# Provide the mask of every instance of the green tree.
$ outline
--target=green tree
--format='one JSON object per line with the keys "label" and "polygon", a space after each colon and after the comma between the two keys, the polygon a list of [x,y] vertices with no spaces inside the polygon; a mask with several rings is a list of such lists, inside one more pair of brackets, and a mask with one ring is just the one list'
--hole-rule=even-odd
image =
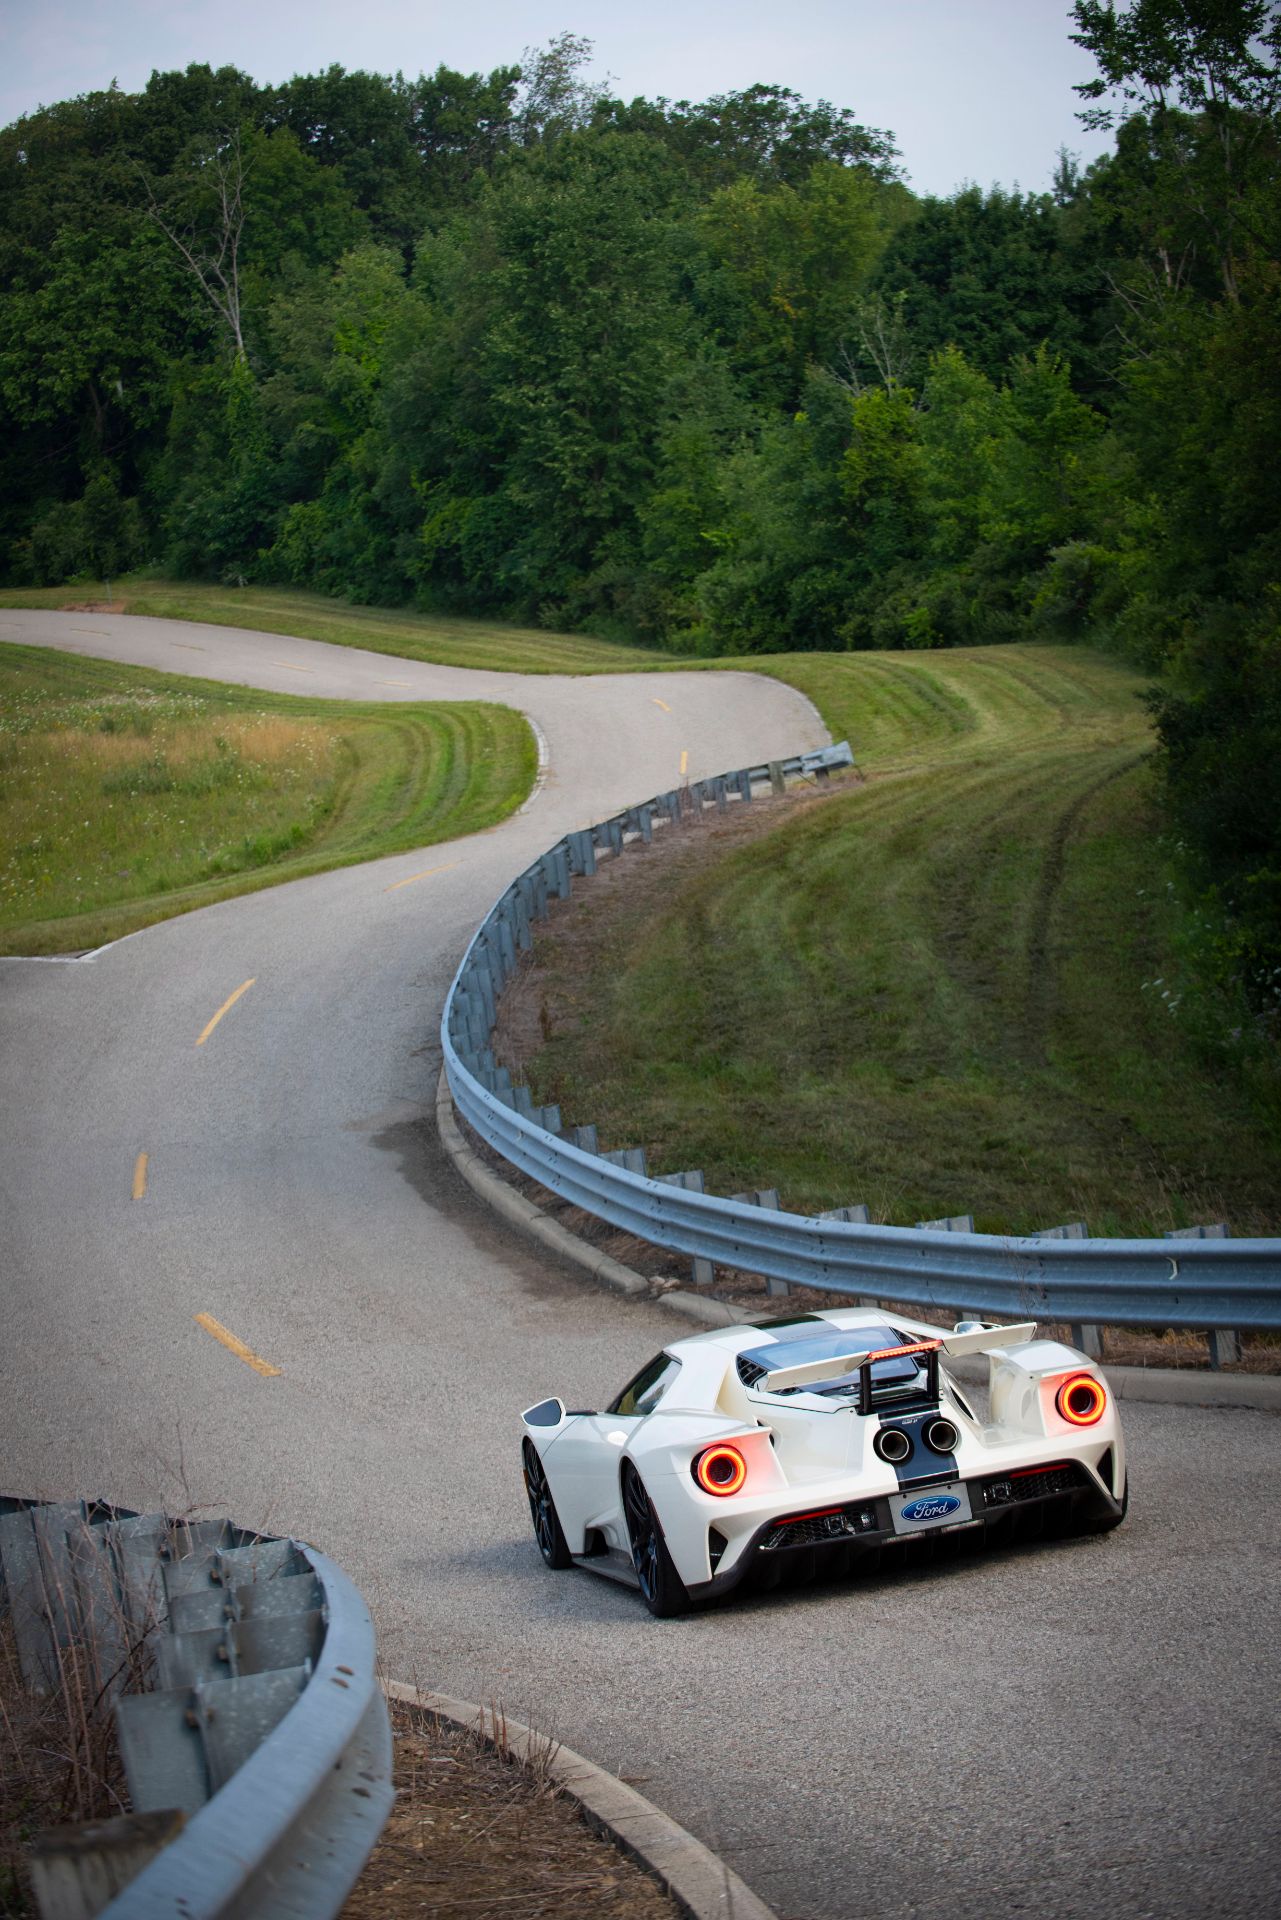
{"label": "green tree", "polygon": [[801,185],[762,186],[746,177],[715,193],[700,216],[699,231],[710,265],[701,278],[701,304],[734,369],[756,399],[782,408],[797,405],[807,365],[824,363],[837,355],[855,299],[874,271],[900,210],[900,191],[883,186],[869,171],[822,161],[813,167]]}
{"label": "green tree", "polygon": [[1281,99],[1281,9],[1274,0],[1136,0],[1122,16],[1102,0],[1077,0],[1072,12],[1079,31],[1069,36],[1094,56],[1100,72],[1076,89],[1092,105],[1080,116],[1090,127],[1107,127],[1142,116],[1158,168],[1172,178],[1171,199],[1181,208],[1183,225],[1214,258],[1226,297],[1238,300],[1241,254],[1263,247],[1276,260],[1276,220],[1259,220],[1276,179],[1276,118]]}
{"label": "green tree", "polygon": [[649,488],[668,390],[695,336],[680,294],[680,219],[688,194],[680,169],[659,145],[642,137],[592,132],[566,134],[552,145],[513,155],[482,192],[466,228],[442,235],[423,254],[416,277],[433,305],[432,344],[401,369],[389,400],[389,430],[405,448],[425,510],[419,577],[428,592],[456,586],[533,612],[555,606],[558,617],[583,618],[590,603],[589,579],[601,563],[635,547],[636,513]]}
{"label": "green tree", "polygon": [[704,193],[746,178],[764,186],[802,186],[815,166],[823,162],[868,170],[886,184],[899,178],[898,155],[892,134],[858,124],[852,112],[822,100],[808,105],[794,91],[775,85],[756,84],[742,91],[715,96],[703,103],[634,100],[628,107],[618,102],[603,103],[598,112],[622,130],[643,132],[672,146]]}
{"label": "green tree", "polygon": [[954,345],[991,380],[1001,379],[1010,360],[1045,343],[1092,374],[1103,325],[1106,281],[1093,230],[1074,220],[1050,197],[969,186],[948,199],[927,199],[890,239],[874,279],[874,291],[899,304],[903,326],[917,363],[922,366],[937,352]]}

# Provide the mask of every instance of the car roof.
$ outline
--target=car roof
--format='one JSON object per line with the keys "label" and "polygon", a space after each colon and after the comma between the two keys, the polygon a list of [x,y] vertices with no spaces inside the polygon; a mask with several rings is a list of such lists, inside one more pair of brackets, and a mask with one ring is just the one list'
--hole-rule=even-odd
{"label": "car roof", "polygon": [[[678,1360],[685,1351],[714,1347],[732,1356],[773,1344],[787,1345],[821,1336],[826,1329],[854,1330],[862,1326],[882,1330],[897,1322],[913,1332],[923,1329],[924,1323],[878,1308],[850,1307],[774,1317],[763,1316],[752,1321],[691,1336],[668,1344],[664,1350]],[[944,1329],[930,1328],[930,1334],[940,1335]]]}

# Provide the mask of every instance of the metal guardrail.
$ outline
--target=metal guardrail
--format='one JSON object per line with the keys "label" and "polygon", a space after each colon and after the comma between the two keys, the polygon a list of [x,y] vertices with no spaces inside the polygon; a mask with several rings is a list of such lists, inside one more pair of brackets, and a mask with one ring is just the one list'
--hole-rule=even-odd
{"label": "metal guardrail", "polygon": [[61,1685],[66,1648],[88,1648],[96,1688],[113,1709],[134,1814],[79,1832],[59,1828],[37,1842],[31,1863],[43,1912],[101,1913],[105,1920],[210,1920],[288,1914],[309,1920],[333,1920],[361,1871],[390,1813],[392,1749],[386,1702],[376,1679],[373,1623],[356,1587],[328,1557],[301,1543],[247,1533],[222,1520],[186,1522],[90,1503],[54,1504],[0,1498],[0,1598],[13,1618],[23,1676],[34,1692]]}
{"label": "metal guardrail", "polygon": [[619,854],[629,839],[650,840],[655,826],[751,799],[753,785],[767,779],[779,790],[786,776],[853,764],[848,744],[766,766],[749,768],[653,798],[556,843],[506,889],[469,944],[447,996],[442,1022],[444,1062],[453,1102],[475,1132],[509,1162],[565,1201],[625,1231],[702,1262],[759,1273],[780,1285],[798,1284],[863,1298],[882,1297],[936,1310],[1070,1322],[1090,1331],[1099,1324],[1197,1329],[1218,1337],[1220,1355],[1231,1356],[1235,1330],[1281,1332],[1281,1240],[1173,1236],[1163,1239],[1066,1238],[1063,1228],[1022,1238],[862,1223],[853,1207],[817,1218],[776,1210],[754,1196],[731,1200],[701,1192],[701,1175],[650,1176],[642,1148],[600,1155],[592,1126],[564,1131],[558,1108],[535,1106],[530,1092],[496,1064],[490,1044],[499,999],[552,896],[568,898],[574,877],[593,874],[598,853]]}

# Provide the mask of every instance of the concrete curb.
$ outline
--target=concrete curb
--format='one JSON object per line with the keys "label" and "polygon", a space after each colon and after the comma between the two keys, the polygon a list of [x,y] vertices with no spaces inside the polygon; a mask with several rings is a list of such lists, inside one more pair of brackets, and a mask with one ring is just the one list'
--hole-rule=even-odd
{"label": "concrete curb", "polygon": [[442,1066],[436,1101],[436,1119],[441,1142],[454,1166],[473,1191],[506,1220],[548,1250],[625,1295],[650,1294],[646,1279],[602,1252],[588,1246],[546,1215],[533,1203],[492,1172],[465,1141],[455,1118],[446,1073]]}
{"label": "concrete curb", "polygon": [[[446,1073],[442,1066],[435,1110],[442,1143],[454,1165],[476,1194],[502,1216],[558,1256],[616,1290],[633,1297],[641,1295],[708,1328],[745,1323],[748,1314],[714,1298],[681,1289],[653,1293],[645,1278],[583,1241],[546,1215],[484,1164],[464,1140],[455,1118]],[[1205,1408],[1227,1408],[1281,1413],[1281,1375],[1231,1374],[1208,1370],[1146,1368],[1108,1365],[1105,1373],[1118,1399]]]}
{"label": "concrete curb", "polygon": [[589,1823],[639,1860],[664,1886],[690,1920],[777,1920],[777,1916],[721,1859],[633,1788],[559,1742],[489,1708],[395,1682],[383,1682],[383,1691],[390,1699],[414,1705],[461,1728],[478,1734],[488,1745],[513,1753],[520,1762],[533,1763],[580,1807]]}

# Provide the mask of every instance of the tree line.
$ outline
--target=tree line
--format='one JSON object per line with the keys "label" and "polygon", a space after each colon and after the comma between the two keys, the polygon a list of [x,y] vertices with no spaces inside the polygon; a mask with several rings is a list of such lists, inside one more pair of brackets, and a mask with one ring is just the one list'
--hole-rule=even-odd
{"label": "tree line", "polygon": [[265,88],[237,69],[200,66],[44,108],[0,133],[0,565],[9,584],[41,584],[150,562],[182,575],[291,584],[361,601],[489,613],[702,655],[805,649],[933,647],[1039,637],[1099,642],[1162,674],[1156,708],[1168,805],[1224,976],[1269,1006],[1281,944],[1281,462],[1281,197],[1278,193],[1278,5],[1261,0],[1077,0],[1073,37],[1095,57],[1082,117],[1115,130],[1113,151],[1085,170],[1064,151],[1046,193],[967,187],[944,199],[911,193],[891,134],[770,84],[704,101],[622,100],[583,79],[591,44],[569,34],[493,73],[387,77],[337,68]]}

